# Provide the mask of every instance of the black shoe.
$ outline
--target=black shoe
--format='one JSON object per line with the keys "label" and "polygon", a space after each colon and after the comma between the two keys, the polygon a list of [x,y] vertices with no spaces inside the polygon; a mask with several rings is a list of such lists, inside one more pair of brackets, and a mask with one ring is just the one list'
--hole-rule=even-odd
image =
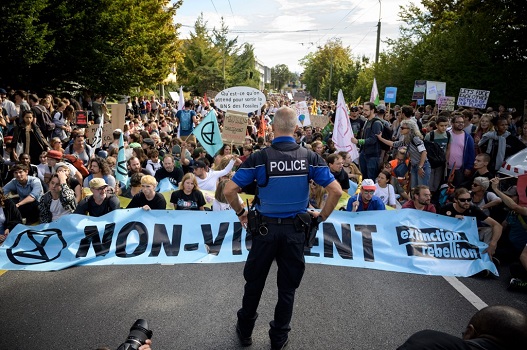
{"label": "black shoe", "polygon": [[518,278],[512,278],[510,281],[509,285],[508,290],[513,291],[523,292],[527,292],[527,281],[524,281]]}
{"label": "black shoe", "polygon": [[273,346],[272,345],[271,350],[282,350],[286,348],[289,342],[289,339],[285,339],[287,340],[280,346]]}
{"label": "black shoe", "polygon": [[252,345],[252,337],[250,336],[246,337],[243,335],[242,334],[239,326],[239,322],[237,322],[236,327],[236,331],[239,339],[242,346],[248,346]]}

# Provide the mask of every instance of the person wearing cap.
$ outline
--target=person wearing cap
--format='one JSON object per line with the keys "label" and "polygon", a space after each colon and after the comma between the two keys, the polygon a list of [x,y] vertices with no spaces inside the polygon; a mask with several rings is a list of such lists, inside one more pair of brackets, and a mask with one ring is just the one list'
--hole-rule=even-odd
{"label": "person wearing cap", "polygon": [[490,258],[492,258],[496,250],[497,245],[502,233],[502,226],[498,222],[487,215],[478,207],[471,202],[472,200],[470,192],[464,188],[457,188],[454,193],[454,202],[443,205],[438,212],[439,214],[460,219],[464,219],[465,216],[475,217],[479,227],[483,227],[482,222],[492,228],[490,233],[484,231],[480,232],[480,240],[488,244],[488,247],[485,252],[487,252]]}
{"label": "person wearing cap", "polygon": [[[47,168],[44,168],[45,171],[43,172],[44,178],[45,183],[49,183],[51,175],[55,173],[56,169],[57,163],[62,161],[63,155],[61,151],[51,150],[46,153],[47,159]],[[77,180],[81,185],[83,182],[83,178],[79,171],[70,163],[62,163],[67,165],[70,171],[70,175],[77,179]]]}
{"label": "person wearing cap", "polygon": [[501,204],[502,200],[495,193],[488,191],[490,184],[490,180],[486,177],[476,177],[473,181],[471,188],[472,203],[479,207],[485,214],[491,216],[490,209]]}
{"label": "person wearing cap", "polygon": [[67,186],[67,175],[63,170],[52,175],[49,184],[49,191],[44,194],[39,201],[40,223],[49,223],[57,220],[61,217],[70,214],[74,212],[77,205],[77,203],[74,191]]}
{"label": "person wearing cap", "polygon": [[218,180],[222,177],[228,175],[231,171],[234,165],[236,160],[235,158],[231,158],[229,162],[225,168],[221,170],[208,170],[208,166],[203,159],[197,160],[191,168],[193,172],[197,179],[198,184],[200,189],[205,190],[211,191],[215,191]]}
{"label": "person wearing cap", "polygon": [[352,212],[368,211],[377,210],[387,210],[381,198],[374,195],[374,194],[377,189],[373,180],[371,179],[364,179],[361,184],[360,193],[353,196],[349,199],[347,205],[346,210]]}
{"label": "person wearing cap", "polygon": [[[295,293],[301,282],[305,268],[304,252],[305,238],[305,223],[307,222],[316,227],[329,217],[343,192],[322,157],[298,145],[293,136],[296,129],[297,115],[294,109],[284,106],[276,111],[273,123],[273,128],[276,136],[271,146],[252,154],[239,168],[232,179],[225,185],[224,194],[243,227],[247,228],[248,220],[248,212],[239,201],[238,193],[243,188],[256,181],[258,185],[258,199],[255,204],[255,209],[261,218],[262,226],[252,232],[252,246],[244,269],[245,285],[242,307],[237,313],[237,333],[242,346],[252,345],[252,334],[258,314],[257,310],[271,265],[275,259],[278,266],[277,280],[278,292],[278,301],[275,308],[274,320],[270,322],[271,349],[284,349],[289,340],[288,336],[293,309]],[[326,202],[320,212],[307,211],[309,200],[309,185],[310,179],[327,189],[328,195]]]}
{"label": "person wearing cap", "polygon": [[89,187],[93,194],[81,200],[75,210],[75,214],[87,215],[95,217],[100,217],[112,211],[120,208],[120,204],[119,200],[115,195],[106,193],[108,185],[103,178],[94,178],[89,183]]}
{"label": "person wearing cap", "polygon": [[20,212],[23,218],[26,218],[26,223],[31,224],[36,223],[39,219],[38,201],[43,194],[43,190],[40,179],[38,177],[28,176],[28,166],[21,164],[16,164],[13,169],[14,178],[5,185],[3,189],[5,194],[12,193],[19,195],[19,199],[16,205]]}
{"label": "person wearing cap", "polygon": [[155,210],[157,209],[162,210],[166,209],[166,201],[163,195],[155,191],[157,184],[157,182],[153,176],[149,175],[145,175],[141,177],[141,191],[134,195],[127,207],[127,209],[134,208],[141,208],[145,210]]}
{"label": "person wearing cap", "polygon": [[527,207],[520,204],[518,193],[517,186],[512,186],[505,191],[501,191],[499,184],[500,179],[496,177],[490,181],[493,190],[499,196],[510,211],[504,222],[505,227],[508,229],[508,238],[513,248],[506,254],[516,260],[510,267],[512,278],[510,282],[510,288],[515,289],[520,286],[522,290],[527,291]]}

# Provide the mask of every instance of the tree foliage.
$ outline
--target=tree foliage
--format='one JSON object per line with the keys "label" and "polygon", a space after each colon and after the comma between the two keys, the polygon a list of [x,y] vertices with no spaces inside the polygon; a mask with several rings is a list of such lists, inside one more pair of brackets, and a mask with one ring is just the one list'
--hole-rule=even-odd
{"label": "tree foliage", "polygon": [[271,68],[272,86],[274,90],[276,90],[280,91],[284,85],[286,85],[288,82],[294,78],[294,74],[290,71],[287,65],[283,64],[279,64]]}
{"label": "tree foliage", "polygon": [[[2,74],[2,83],[8,85],[36,90],[56,90],[84,88],[105,94],[127,93],[133,88],[150,87],[162,81],[168,74],[172,66],[179,61],[177,33],[177,27],[172,20],[181,1],[170,2],[165,0],[21,0],[6,6],[19,6],[21,10],[3,11],[7,19],[14,21],[23,14],[32,20],[26,19],[27,28],[21,29],[22,25],[18,24],[19,37],[18,44],[22,50],[4,50],[0,59],[0,63],[15,62],[16,72]],[[15,30],[2,25],[0,32],[0,37],[5,38],[2,32]]]}

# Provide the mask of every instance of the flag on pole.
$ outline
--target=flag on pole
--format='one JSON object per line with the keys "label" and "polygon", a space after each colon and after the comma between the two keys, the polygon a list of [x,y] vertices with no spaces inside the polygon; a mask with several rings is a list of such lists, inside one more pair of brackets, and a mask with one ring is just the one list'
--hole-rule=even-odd
{"label": "flag on pole", "polygon": [[124,141],[123,133],[121,133],[119,141],[119,147],[118,151],[117,164],[115,172],[115,177],[117,181],[121,182],[126,186],[127,186],[128,180],[128,173],[125,154]]}
{"label": "flag on pole", "polygon": [[318,114],[317,103],[316,99],[314,99],[311,107],[311,113],[312,115],[316,115]]}
{"label": "flag on pole", "polygon": [[376,78],[374,78],[370,98],[370,102],[372,102],[376,105],[380,104],[379,103],[379,94],[376,81]]}
{"label": "flag on pole", "polygon": [[219,127],[215,113],[211,110],[202,121],[194,128],[193,133],[209,155],[213,156],[223,147],[223,143]]}
{"label": "flag on pole", "polygon": [[336,109],[335,121],[332,139],[334,143],[335,147],[338,151],[343,151],[347,152],[351,155],[352,161],[359,157],[359,153],[355,144],[350,141],[354,136],[349,119],[345,101],[343,95],[342,90],[339,90]]}
{"label": "flag on pole", "polygon": [[356,101],[352,103],[352,106],[359,106],[360,104],[361,97],[359,96]]}
{"label": "flag on pole", "polygon": [[101,120],[101,121],[98,128],[97,128],[91,147],[95,149],[100,148],[102,148],[103,144],[103,127],[104,121]]}
{"label": "flag on pole", "polygon": [[266,122],[264,117],[264,113],[261,113],[259,126],[257,134],[258,137],[265,137],[266,131]]}
{"label": "flag on pole", "polygon": [[[178,111],[184,109],[184,102],[185,104],[183,92],[183,87],[181,84],[179,91],[179,98],[178,107]],[[178,125],[177,132],[177,138],[180,138],[180,125]]]}
{"label": "flag on pole", "polygon": [[204,102],[205,106],[209,106],[209,103],[206,92],[204,94]]}

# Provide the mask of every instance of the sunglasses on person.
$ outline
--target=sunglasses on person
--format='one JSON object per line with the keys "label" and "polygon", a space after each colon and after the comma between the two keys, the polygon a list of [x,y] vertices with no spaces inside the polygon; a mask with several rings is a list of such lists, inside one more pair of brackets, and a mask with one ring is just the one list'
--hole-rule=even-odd
{"label": "sunglasses on person", "polygon": [[375,191],[373,190],[364,190],[363,193],[365,194],[369,194],[373,195]]}
{"label": "sunglasses on person", "polygon": [[458,198],[457,200],[460,202],[467,202],[471,201],[471,198]]}

